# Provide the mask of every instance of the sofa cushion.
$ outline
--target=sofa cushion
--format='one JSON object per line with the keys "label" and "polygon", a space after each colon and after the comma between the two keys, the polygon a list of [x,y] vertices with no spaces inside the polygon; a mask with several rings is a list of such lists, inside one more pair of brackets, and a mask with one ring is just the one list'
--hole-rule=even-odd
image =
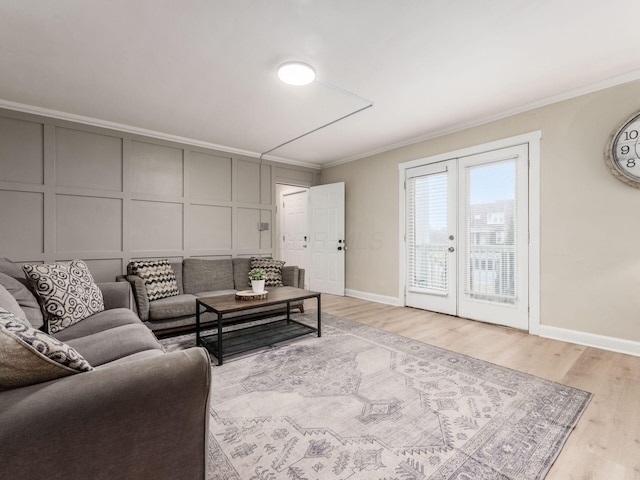
{"label": "sofa cushion", "polygon": [[282,279],[282,268],[285,263],[284,261],[275,260],[269,257],[251,257],[251,269],[256,268],[262,268],[265,272],[266,275],[265,280],[265,286],[283,286]]}
{"label": "sofa cushion", "polygon": [[224,259],[208,260],[204,259],[186,258],[183,263],[183,284],[185,294],[193,294],[205,291],[226,290],[234,288],[233,265],[231,259]]}
{"label": "sofa cushion", "polygon": [[142,351],[156,349],[162,350],[161,346],[151,331],[141,323],[116,327],[89,335],[69,340],[65,342],[83,356],[89,363],[95,367]]}
{"label": "sofa cushion", "polygon": [[69,326],[82,320],[87,317],[104,309],[103,297],[101,291],[94,281],[86,264],[81,260],[74,260],[68,263],[48,264],[23,264],[23,269],[32,284],[37,295],[40,299],[45,317],[45,324],[48,331],[52,333],[58,332]]}
{"label": "sofa cushion", "polygon": [[237,257],[232,259],[233,265],[234,285],[236,290],[246,290],[251,288],[248,276],[249,271],[251,268],[251,258],[247,257]]}
{"label": "sofa cushion", "polygon": [[230,289],[232,290],[219,290],[207,292],[202,292],[195,294],[195,297],[200,298],[210,297],[214,297],[224,295],[229,295],[234,294],[238,291],[234,289]]}
{"label": "sofa cushion", "polygon": [[0,284],[0,307],[11,313],[20,319],[21,323],[28,324],[25,313],[22,309],[17,301],[9,291]]}
{"label": "sofa cushion", "polygon": [[129,263],[131,273],[138,276],[143,279],[145,285],[147,296],[150,301],[174,296],[179,294],[176,278],[168,259],[160,259],[156,260],[134,261]]}
{"label": "sofa cushion", "polygon": [[179,317],[187,315],[195,315],[196,303],[196,296],[189,294],[175,296],[150,302],[149,307],[149,320],[162,320],[168,318]]}
{"label": "sofa cushion", "polygon": [[[42,312],[38,301],[31,289],[26,286],[28,282],[21,267],[15,264],[13,265],[20,270],[17,272],[11,268],[5,268],[5,271],[12,271],[19,274],[20,278],[17,278],[7,273],[0,272],[0,285],[6,288],[17,301],[24,313],[31,326],[38,328],[42,327],[44,323]],[[7,265],[7,260],[0,259],[0,265]]]}
{"label": "sofa cushion", "polygon": [[26,277],[22,268],[20,265],[15,263],[9,259],[5,257],[0,257],[0,273],[3,273],[18,280],[19,281],[28,288],[31,289],[32,287],[30,283]]}
{"label": "sofa cushion", "polygon": [[68,345],[40,331],[21,323],[15,316],[4,309],[0,309],[0,390],[24,386],[51,380],[73,374],[93,370],[92,366],[74,349]]}
{"label": "sofa cushion", "polygon": [[113,361],[96,367],[96,371],[97,370],[110,367],[116,365],[133,362],[146,359],[157,356],[164,355],[166,354],[163,350],[153,349],[151,350],[145,350]]}
{"label": "sofa cushion", "polygon": [[133,311],[127,308],[114,308],[97,313],[55,334],[56,338],[65,342],[73,339],[89,335],[120,326],[134,324],[140,324],[141,321]]}

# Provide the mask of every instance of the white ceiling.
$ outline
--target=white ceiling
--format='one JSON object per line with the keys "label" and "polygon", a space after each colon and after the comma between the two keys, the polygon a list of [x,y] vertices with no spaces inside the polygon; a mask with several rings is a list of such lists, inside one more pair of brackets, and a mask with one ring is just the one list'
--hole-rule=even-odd
{"label": "white ceiling", "polygon": [[[374,106],[270,153],[264,157],[312,166],[325,166],[360,157],[501,116],[579,92],[640,77],[640,0],[627,0],[175,0],[0,0],[0,106],[36,108],[161,133],[256,156],[278,145],[366,106],[369,98]],[[320,82],[304,87],[290,87],[276,78],[276,66],[290,60],[306,61],[316,68]]]}

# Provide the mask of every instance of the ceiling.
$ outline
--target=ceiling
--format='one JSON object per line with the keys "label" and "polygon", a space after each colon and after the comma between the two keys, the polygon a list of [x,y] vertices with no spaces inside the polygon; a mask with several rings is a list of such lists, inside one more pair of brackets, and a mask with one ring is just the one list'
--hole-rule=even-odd
{"label": "ceiling", "polygon": [[[84,117],[132,131],[151,131],[225,150],[257,156],[281,144],[359,110],[373,102],[373,106],[266,154],[263,158],[316,167],[332,165],[455,130],[599,87],[640,78],[639,0],[559,0],[544,2],[525,0],[115,0],[1,0],[0,5],[0,106],[25,110],[29,106],[71,118]],[[277,80],[276,66],[295,59],[315,66],[319,81],[305,87],[291,87]]]}

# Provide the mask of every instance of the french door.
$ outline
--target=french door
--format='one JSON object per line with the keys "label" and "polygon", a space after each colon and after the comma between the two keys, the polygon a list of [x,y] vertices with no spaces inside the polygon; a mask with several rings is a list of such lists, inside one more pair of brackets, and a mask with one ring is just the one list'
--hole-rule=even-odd
{"label": "french door", "polygon": [[528,147],[521,145],[417,167],[406,170],[406,305],[449,314],[524,329],[528,329]]}

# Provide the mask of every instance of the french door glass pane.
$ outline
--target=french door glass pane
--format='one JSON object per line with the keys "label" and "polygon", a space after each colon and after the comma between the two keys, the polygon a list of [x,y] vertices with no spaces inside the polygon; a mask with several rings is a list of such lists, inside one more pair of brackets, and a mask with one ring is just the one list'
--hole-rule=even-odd
{"label": "french door glass pane", "polygon": [[448,276],[447,237],[448,233],[447,216],[447,172],[414,177],[408,179],[408,252],[409,288],[413,290],[427,290],[435,293],[446,294],[448,287]]}
{"label": "french door glass pane", "polygon": [[473,299],[505,304],[515,304],[517,293],[516,275],[518,266],[516,260],[516,228],[518,220],[516,216],[516,159],[508,159],[503,161],[466,168],[466,217],[467,252],[465,252],[465,293]]}

